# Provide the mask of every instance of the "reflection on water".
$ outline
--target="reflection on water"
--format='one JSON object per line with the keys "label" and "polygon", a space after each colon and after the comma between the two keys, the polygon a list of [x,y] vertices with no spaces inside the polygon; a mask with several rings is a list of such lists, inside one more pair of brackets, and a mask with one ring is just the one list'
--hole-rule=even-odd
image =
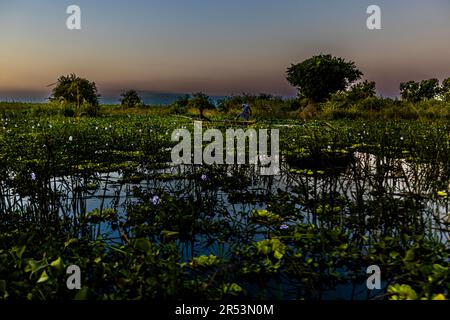
{"label": "reflection on water", "polygon": [[[154,234],[157,223],[164,232],[176,230],[177,241],[183,260],[187,261],[196,256],[212,254],[229,259],[234,249],[241,245],[263,240],[280,222],[269,224],[255,223],[253,216],[256,209],[278,212],[286,228],[301,224],[311,224],[319,228],[340,228],[347,231],[352,235],[363,235],[375,243],[387,235],[395,236],[407,230],[426,235],[445,244],[449,241],[449,212],[446,197],[437,195],[433,187],[433,181],[441,175],[442,168],[400,159],[387,158],[359,152],[347,157],[336,166],[310,169],[301,167],[301,163],[282,163],[281,174],[277,176],[259,176],[255,167],[235,166],[201,167],[165,165],[161,168],[141,167],[131,172],[115,172],[53,177],[42,186],[41,193],[21,194],[6,181],[1,183],[1,212],[50,212],[79,226],[79,237],[96,238],[101,236],[111,242],[120,242],[127,238],[145,235],[159,242],[161,238]],[[365,299],[375,296],[380,292],[369,292],[361,278],[356,277],[347,283],[318,289],[322,299]],[[266,285],[281,289],[268,292],[268,298],[291,298],[297,296],[298,284],[281,276],[277,281]],[[100,219],[98,223],[86,223],[89,214],[97,209],[102,212],[108,208],[114,209],[117,214],[116,222]],[[151,205],[150,199],[155,196],[161,199],[164,210]],[[187,213],[187,218],[181,222],[169,214],[174,209],[180,216]],[[340,269],[342,276],[352,279],[351,271]],[[149,228],[136,228],[136,221]],[[365,271],[361,265],[359,275],[364,275]],[[279,212],[280,208],[291,212]]]}

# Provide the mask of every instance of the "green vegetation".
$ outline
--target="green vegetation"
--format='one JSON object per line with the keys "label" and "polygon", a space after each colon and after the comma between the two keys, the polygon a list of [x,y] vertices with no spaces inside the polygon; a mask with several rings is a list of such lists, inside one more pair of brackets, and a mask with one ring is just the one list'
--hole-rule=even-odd
{"label": "green vegetation", "polygon": [[191,99],[189,101],[189,105],[199,110],[199,113],[200,119],[205,119],[204,112],[204,110],[213,109],[215,108],[209,97],[205,94],[201,92],[199,92],[193,94]]}
{"label": "green vegetation", "polygon": [[[242,298],[325,299],[339,287],[346,287],[343,298],[442,299],[449,296],[449,194],[450,174],[450,125],[447,120],[429,121],[302,120],[298,119],[270,121],[259,112],[261,121],[251,127],[280,129],[280,144],[283,160],[281,177],[261,177],[249,166],[201,166],[171,167],[170,162],[171,134],[174,129],[184,127],[193,130],[192,121],[153,107],[123,109],[116,106],[102,106],[99,117],[66,117],[48,105],[3,105],[0,132],[0,299],[179,299],[193,297],[212,299]],[[383,290],[372,293],[365,290],[365,267],[376,264],[382,269]],[[67,291],[65,268],[71,264],[79,265],[83,273],[82,291]],[[276,104],[276,98],[254,97],[254,102]],[[218,121],[203,124],[223,130],[229,128]],[[217,112],[212,119],[227,120],[227,114]]]}
{"label": "green vegetation", "polygon": [[122,98],[120,100],[122,107],[130,108],[137,107],[141,106],[142,104],[141,98],[139,96],[136,90],[128,90],[124,92],[121,95]]}
{"label": "green vegetation", "polygon": [[400,88],[402,99],[406,100],[410,102],[416,103],[423,100],[428,100],[438,98],[441,100],[450,101],[448,100],[450,89],[449,85],[450,83],[450,78],[443,80],[441,88],[439,85],[439,79],[434,79],[422,80],[421,82],[409,81],[405,83],[400,83]]}
{"label": "green vegetation", "polygon": [[56,85],[52,91],[52,97],[49,99],[54,103],[59,104],[64,110],[64,115],[70,116],[79,115],[82,107],[88,115],[93,116],[97,115],[99,103],[99,97],[95,83],[79,77],[74,74],[71,74],[67,76],[61,76],[57,81]]}
{"label": "green vegetation", "polygon": [[[227,97],[216,104],[204,93],[182,96],[169,107],[144,106],[135,90],[123,93],[122,105],[99,105],[96,84],[72,75],[60,78],[49,104],[0,103],[0,299],[46,300],[51,299],[227,299],[238,298],[261,299],[382,299],[405,300],[425,299],[444,300],[450,296],[450,142],[450,78],[440,83],[434,79],[401,84],[402,101],[376,97],[374,81],[354,82],[362,76],[352,62],[322,54],[288,69],[288,80],[299,89],[299,98],[287,99],[264,94]],[[203,129],[216,128],[223,131],[230,128],[280,129],[281,171],[280,176],[261,176],[251,165],[172,165],[170,153],[176,142],[171,141],[172,131],[183,128],[193,131],[193,120],[204,119]],[[66,268],[73,263],[82,269],[82,290],[72,292],[66,288]],[[375,264],[381,268],[382,290],[368,292],[366,268]],[[251,104],[253,123],[235,121],[243,103]]]}
{"label": "green vegetation", "polygon": [[315,102],[320,102],[330,97],[332,93],[345,90],[352,83],[359,79],[363,74],[356,67],[354,62],[347,62],[341,58],[332,57],[331,55],[319,55],[306,60],[301,63],[289,67],[287,71],[287,78],[288,82],[299,90],[299,96],[310,99]]}

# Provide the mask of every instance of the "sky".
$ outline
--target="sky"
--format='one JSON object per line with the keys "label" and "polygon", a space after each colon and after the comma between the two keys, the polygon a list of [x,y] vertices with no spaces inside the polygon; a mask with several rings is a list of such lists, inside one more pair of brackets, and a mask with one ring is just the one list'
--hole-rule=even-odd
{"label": "sky", "polygon": [[[446,0],[336,0],[220,0],[129,0],[125,1],[105,0],[0,0],[0,98],[19,99],[26,97],[49,97],[51,88],[47,85],[55,82],[60,75],[74,73],[95,82],[101,95],[113,95],[129,88],[150,92],[187,93],[202,91],[210,95],[225,95],[262,92],[291,97],[297,92],[286,80],[286,68],[319,53],[328,53],[353,61],[364,74],[363,78],[376,81],[379,95],[394,97],[399,94],[399,82],[436,77],[441,80],[450,76],[450,1]],[[367,7],[374,4],[381,7],[381,30],[370,30],[366,27]],[[81,8],[81,30],[67,30],[67,7],[74,4]]]}

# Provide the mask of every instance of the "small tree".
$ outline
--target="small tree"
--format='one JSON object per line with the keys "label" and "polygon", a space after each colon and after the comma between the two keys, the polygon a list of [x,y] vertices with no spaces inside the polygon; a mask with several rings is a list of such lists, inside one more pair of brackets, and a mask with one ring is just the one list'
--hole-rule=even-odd
{"label": "small tree", "polygon": [[209,97],[205,94],[201,92],[196,93],[192,94],[192,98],[190,101],[190,103],[193,107],[198,108],[200,117],[202,119],[206,119],[203,114],[204,110],[209,109],[213,109],[215,108]]}
{"label": "small tree", "polygon": [[439,84],[439,80],[437,79],[430,79],[426,80],[422,80],[420,84],[419,95],[421,99],[434,99],[440,92]]}
{"label": "small tree", "polygon": [[187,95],[179,96],[177,99],[172,105],[172,112],[176,114],[184,114],[189,104],[190,98],[190,96],[186,94]]}
{"label": "small tree", "polygon": [[121,102],[122,107],[130,108],[135,107],[142,105],[142,102],[136,90],[128,90],[124,92],[121,95],[122,98],[118,100]]}
{"label": "small tree", "polygon": [[49,99],[53,101],[57,101],[62,98],[67,102],[76,104],[78,108],[81,104],[86,103],[94,107],[98,107],[99,103],[99,99],[100,95],[97,94],[97,90],[95,82],[91,82],[85,79],[79,77],[74,74],[71,74],[67,76],[61,76],[57,81],[56,85],[52,91],[52,97]]}
{"label": "small tree", "polygon": [[313,57],[298,64],[292,65],[287,70],[287,79],[289,83],[298,89],[300,97],[309,99],[315,102],[320,102],[329,98],[331,94],[340,91],[344,91],[352,83],[359,79],[363,74],[356,67],[354,62],[348,62],[341,58],[332,57],[331,55],[319,55]]}
{"label": "small tree", "polygon": [[353,85],[349,91],[348,90],[347,96],[350,101],[357,101],[372,97],[374,97],[376,93],[376,83],[373,81],[364,80],[366,81]]}
{"label": "small tree", "polygon": [[450,102],[450,78],[446,78],[448,79],[443,80],[441,88],[441,92],[442,96],[445,101]]}
{"label": "small tree", "polygon": [[401,98],[404,100],[415,103],[416,102],[420,101],[420,96],[419,92],[420,88],[420,83],[413,81],[407,81],[409,82],[404,82],[400,83],[400,90]]}

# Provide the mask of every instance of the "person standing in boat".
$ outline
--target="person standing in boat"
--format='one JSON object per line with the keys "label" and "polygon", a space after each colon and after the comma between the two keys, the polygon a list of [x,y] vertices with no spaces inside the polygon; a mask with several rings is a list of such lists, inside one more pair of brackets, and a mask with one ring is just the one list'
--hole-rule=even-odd
{"label": "person standing in boat", "polygon": [[236,120],[240,118],[241,117],[245,119],[247,122],[250,119],[251,111],[249,104],[245,103],[242,106],[242,111],[236,118]]}

